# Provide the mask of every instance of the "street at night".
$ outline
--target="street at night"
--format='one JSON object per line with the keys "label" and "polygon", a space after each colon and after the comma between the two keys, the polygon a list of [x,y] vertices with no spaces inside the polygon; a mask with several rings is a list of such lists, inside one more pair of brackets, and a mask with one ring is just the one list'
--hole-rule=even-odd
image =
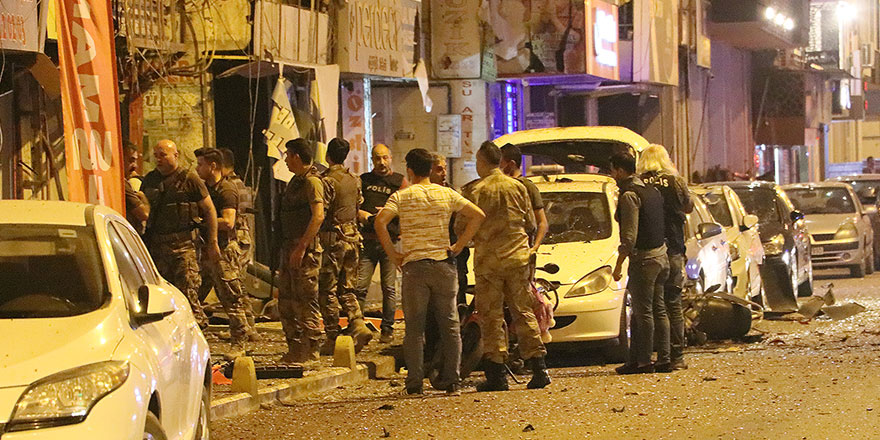
{"label": "street at night", "polygon": [[[401,397],[402,377],[337,388],[324,394],[263,408],[248,415],[212,421],[212,437],[219,440],[321,438],[479,439],[488,438],[709,439],[775,438],[786,439],[876,438],[880,423],[880,378],[876,373],[880,361],[880,274],[854,280],[842,271],[828,270],[816,273],[816,294],[826,293],[825,285],[832,282],[837,304],[858,303],[868,310],[838,322],[822,316],[809,322],[766,320],[754,324],[759,341],[750,343],[729,341],[691,348],[685,353],[689,369],[668,374],[617,376],[610,365],[599,365],[596,356],[571,354],[552,357],[552,385],[542,390],[525,390],[525,385],[514,385],[510,392],[480,393],[467,386],[460,397],[448,397],[437,391],[420,398]],[[475,373],[468,382],[471,386],[479,375]]]}

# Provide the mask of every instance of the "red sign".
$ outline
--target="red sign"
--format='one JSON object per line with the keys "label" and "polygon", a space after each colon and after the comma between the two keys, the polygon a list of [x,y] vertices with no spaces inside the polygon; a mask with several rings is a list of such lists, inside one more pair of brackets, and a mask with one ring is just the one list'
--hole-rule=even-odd
{"label": "red sign", "polygon": [[115,52],[109,0],[57,0],[59,58],[61,75],[67,175],[70,200],[105,205],[124,213],[123,167],[121,161],[121,136]]}

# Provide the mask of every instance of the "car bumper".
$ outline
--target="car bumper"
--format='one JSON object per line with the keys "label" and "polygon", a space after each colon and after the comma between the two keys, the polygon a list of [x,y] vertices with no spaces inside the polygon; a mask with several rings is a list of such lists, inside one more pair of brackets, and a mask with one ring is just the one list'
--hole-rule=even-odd
{"label": "car bumper", "polygon": [[553,343],[581,342],[598,341],[615,339],[619,336],[621,309],[624,303],[625,290],[618,290],[606,289],[605,291],[592,295],[575,298],[561,298],[558,309],[553,313],[556,324],[550,331]]}
{"label": "car bumper", "polygon": [[13,432],[6,432],[0,435],[1,440],[56,440],[87,439],[142,440],[145,422],[146,408],[150,398],[149,394],[143,396],[138,394],[142,388],[137,385],[133,372],[121,387],[103,398],[94,406],[84,421],[76,424],[54,427]]}
{"label": "car bumper", "polygon": [[847,266],[859,264],[864,260],[864,250],[858,241],[832,241],[830,242],[817,242],[812,245],[812,263],[814,267],[832,267]]}

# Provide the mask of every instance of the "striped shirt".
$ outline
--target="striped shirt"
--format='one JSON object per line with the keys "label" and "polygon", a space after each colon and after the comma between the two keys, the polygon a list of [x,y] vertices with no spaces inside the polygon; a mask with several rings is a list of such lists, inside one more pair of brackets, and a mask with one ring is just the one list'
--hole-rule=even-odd
{"label": "striped shirt", "polygon": [[400,218],[401,240],[402,250],[404,255],[403,264],[424,259],[443,260],[449,258],[447,250],[450,245],[449,230],[451,215],[460,210],[468,203],[466,199],[450,188],[434,184],[414,184],[404,189],[399,190],[390,196],[384,208]]}

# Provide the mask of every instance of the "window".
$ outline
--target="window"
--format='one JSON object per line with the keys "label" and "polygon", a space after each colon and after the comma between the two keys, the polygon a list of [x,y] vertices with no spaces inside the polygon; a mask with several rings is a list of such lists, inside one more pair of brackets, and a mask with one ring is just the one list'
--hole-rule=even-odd
{"label": "window", "polygon": [[141,309],[137,294],[139,289],[144,283],[136,263],[121,237],[114,227],[108,227],[107,230],[116,263],[119,271],[118,275],[123,291],[124,296],[130,312],[137,312]]}
{"label": "window", "polygon": [[159,284],[159,276],[156,272],[148,253],[139,237],[128,228],[119,223],[113,222],[114,227],[123,238],[129,251],[143,278],[147,284]]}

